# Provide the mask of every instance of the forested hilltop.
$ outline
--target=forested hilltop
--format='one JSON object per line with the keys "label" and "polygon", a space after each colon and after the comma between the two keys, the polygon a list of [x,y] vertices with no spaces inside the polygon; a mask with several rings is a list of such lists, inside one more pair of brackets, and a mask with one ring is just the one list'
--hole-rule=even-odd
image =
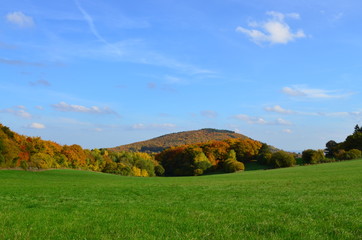
{"label": "forested hilltop", "polygon": [[[237,138],[230,137],[223,140],[213,140],[170,147],[158,153],[152,153],[128,151],[113,151],[106,149],[84,149],[78,145],[60,145],[54,142],[43,140],[39,137],[31,137],[20,135],[12,131],[7,127],[0,124],[0,168],[21,168],[25,170],[31,170],[55,168],[72,168],[118,174],[126,176],[189,176],[215,172],[233,172],[245,170],[245,164],[254,163],[271,168],[289,167],[298,164],[311,164],[361,158],[362,142],[362,129],[357,125],[353,134],[347,137],[345,142],[339,143],[330,140],[327,144],[326,155],[323,150],[305,150],[301,159],[297,160],[294,154],[279,150],[259,141],[253,140],[244,136]],[[180,135],[190,136],[196,133],[203,137],[203,133],[207,132],[218,137],[222,134],[232,136],[236,133],[224,130],[207,129],[196,131],[184,132]],[[166,139],[172,137],[179,136],[180,132],[175,134],[166,135]],[[189,141],[197,141],[189,138]]]}
{"label": "forested hilltop", "polygon": [[138,142],[134,143],[111,148],[111,150],[116,151],[127,151],[140,152],[157,153],[162,151],[168,148],[178,146],[198,143],[212,141],[220,141],[232,138],[247,139],[248,137],[244,135],[227,130],[221,130],[209,128],[198,130],[181,132],[168,134],[145,141]]}

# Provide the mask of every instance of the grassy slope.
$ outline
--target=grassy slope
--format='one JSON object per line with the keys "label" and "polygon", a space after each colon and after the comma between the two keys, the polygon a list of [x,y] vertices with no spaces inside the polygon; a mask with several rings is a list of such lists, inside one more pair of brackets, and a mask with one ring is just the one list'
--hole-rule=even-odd
{"label": "grassy slope", "polygon": [[0,171],[0,239],[324,239],[361,239],[362,160],[351,161],[285,169],[253,171],[240,173],[197,177],[163,178],[135,178],[71,170],[57,170],[38,172],[8,171]]}

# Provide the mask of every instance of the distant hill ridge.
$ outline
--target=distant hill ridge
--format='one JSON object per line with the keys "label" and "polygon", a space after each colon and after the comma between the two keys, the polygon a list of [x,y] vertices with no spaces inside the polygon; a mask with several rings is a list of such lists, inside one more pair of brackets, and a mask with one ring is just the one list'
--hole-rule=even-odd
{"label": "distant hill ridge", "polygon": [[220,141],[232,138],[236,138],[247,139],[248,137],[244,135],[228,130],[222,130],[210,128],[205,128],[203,129],[190,131],[186,131],[168,134],[148,140],[120,146],[109,149],[115,151],[154,152],[159,152],[170,147],[178,146],[188,144],[192,144],[211,141],[214,140]]}

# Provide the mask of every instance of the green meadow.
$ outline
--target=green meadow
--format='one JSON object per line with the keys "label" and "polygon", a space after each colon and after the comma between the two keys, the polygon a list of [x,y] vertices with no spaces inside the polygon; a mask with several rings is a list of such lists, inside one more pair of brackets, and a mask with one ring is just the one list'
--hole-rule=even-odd
{"label": "green meadow", "polygon": [[0,239],[160,239],[327,239],[362,239],[362,159],[358,160],[271,170],[258,170],[229,174],[209,175],[198,177],[154,177],[148,178],[120,176],[94,172],[71,170],[54,170],[34,172],[7,170],[0,170]]}

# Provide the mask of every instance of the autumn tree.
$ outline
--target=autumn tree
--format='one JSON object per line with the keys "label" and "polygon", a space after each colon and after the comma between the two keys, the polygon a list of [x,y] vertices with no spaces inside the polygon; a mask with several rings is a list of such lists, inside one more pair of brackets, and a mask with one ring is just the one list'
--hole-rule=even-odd
{"label": "autumn tree", "polygon": [[33,168],[44,169],[55,167],[55,162],[53,158],[48,154],[40,152],[38,153],[33,154],[30,159],[29,167]]}
{"label": "autumn tree", "polygon": [[216,167],[219,163],[225,161],[225,160],[227,157],[230,147],[230,146],[227,142],[223,141],[211,141],[203,144],[199,144],[199,145],[202,149],[204,153],[209,160],[212,165]]}
{"label": "autumn tree", "polygon": [[235,152],[236,154],[237,160],[241,162],[246,162],[251,160],[257,157],[259,150],[262,146],[262,143],[259,142],[251,139],[231,139],[227,141]]}
{"label": "autumn tree", "polygon": [[74,144],[75,145],[67,146],[69,145],[64,145],[61,152],[68,160],[70,162],[70,166],[75,168],[84,167],[86,166],[86,161],[87,157],[84,151],[81,146]]}
{"label": "autumn tree", "polygon": [[234,150],[230,150],[228,156],[226,160],[223,164],[224,166],[224,171],[228,173],[230,173],[244,170],[245,168],[243,163],[238,161],[237,162],[236,154]]}
{"label": "autumn tree", "polygon": [[180,175],[178,176],[187,175],[200,175],[204,173],[208,169],[212,166],[211,162],[208,159],[200,147],[192,145],[186,146],[176,147],[165,150],[156,156],[156,158],[161,164],[165,170],[165,175]]}

